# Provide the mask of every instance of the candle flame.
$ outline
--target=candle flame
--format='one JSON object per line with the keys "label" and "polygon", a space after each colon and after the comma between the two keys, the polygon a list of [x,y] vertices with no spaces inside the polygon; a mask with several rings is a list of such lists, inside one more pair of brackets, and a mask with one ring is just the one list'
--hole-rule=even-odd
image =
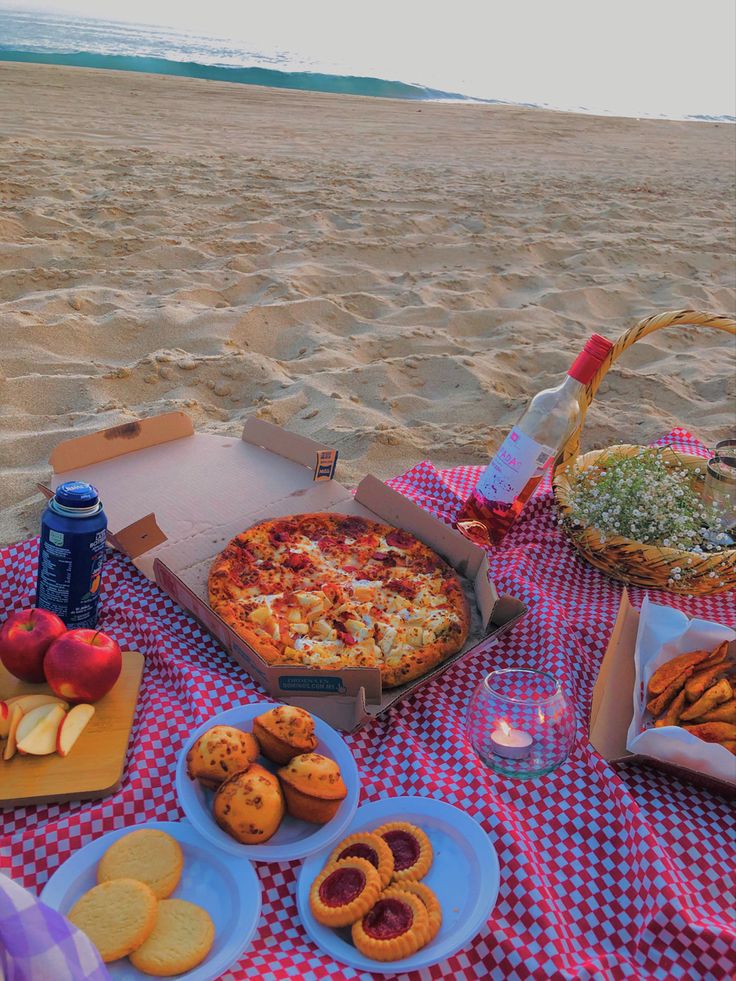
{"label": "candle flame", "polygon": [[545,716],[544,713],[540,707],[538,710],[538,716],[540,723],[544,724],[545,720]]}
{"label": "candle flame", "polygon": [[504,735],[504,736],[508,737],[511,732],[511,728],[504,720],[500,720],[499,727]]}

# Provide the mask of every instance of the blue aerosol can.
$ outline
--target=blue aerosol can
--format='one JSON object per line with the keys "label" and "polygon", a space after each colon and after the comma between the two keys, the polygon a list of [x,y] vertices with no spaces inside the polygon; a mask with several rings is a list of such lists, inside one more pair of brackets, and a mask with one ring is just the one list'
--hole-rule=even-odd
{"label": "blue aerosol can", "polygon": [[36,606],[56,613],[70,629],[96,627],[102,573],[105,551],[107,521],[96,487],[80,481],[69,481],[59,485],[43,513],[40,538]]}

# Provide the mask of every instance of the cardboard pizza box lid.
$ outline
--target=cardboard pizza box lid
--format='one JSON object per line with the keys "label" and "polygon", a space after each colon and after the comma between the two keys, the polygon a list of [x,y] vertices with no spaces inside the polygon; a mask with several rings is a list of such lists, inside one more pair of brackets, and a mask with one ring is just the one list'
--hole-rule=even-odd
{"label": "cardboard pizza box lid", "polygon": [[629,752],[626,747],[628,732],[634,713],[633,701],[635,681],[634,655],[639,623],[639,613],[631,604],[628,592],[624,589],[615,623],[594,685],[590,715],[589,740],[594,749],[608,762],[618,767],[630,765],[650,765],[732,799],[736,798],[736,786],[705,775],[688,767],[667,763],[650,756]]}
{"label": "cardboard pizza box lid", "polygon": [[189,416],[182,412],[170,412],[66,441],[52,451],[53,489],[66,480],[86,480],[98,487],[108,521],[109,543],[129,556],[144,574],[153,579],[153,560],[174,546],[191,562],[195,540],[228,523],[243,530],[242,513],[253,513],[297,492],[307,493],[315,511],[349,492],[325,476],[314,478],[318,462],[328,458],[334,463],[338,453],[325,445],[254,418],[248,419],[240,436],[195,433]]}

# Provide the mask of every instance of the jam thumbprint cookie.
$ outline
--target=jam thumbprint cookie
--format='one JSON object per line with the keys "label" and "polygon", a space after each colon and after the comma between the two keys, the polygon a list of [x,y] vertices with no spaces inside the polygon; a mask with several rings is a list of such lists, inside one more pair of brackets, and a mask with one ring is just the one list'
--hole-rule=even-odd
{"label": "jam thumbprint cookie", "polygon": [[393,961],[408,957],[425,945],[429,927],[427,910],[422,901],[416,896],[397,887],[391,887],[383,892],[373,906],[352,926],[352,938],[357,949],[370,958],[379,961]]}
{"label": "jam thumbprint cookie", "polygon": [[394,861],[393,882],[399,883],[405,880],[418,880],[424,877],[431,867],[433,858],[432,847],[427,835],[419,828],[409,823],[397,822],[383,825],[375,830],[374,834],[380,836],[390,848]]}
{"label": "jam thumbprint cookie", "polygon": [[431,889],[422,883],[410,880],[403,880],[394,886],[401,891],[411,893],[420,899],[426,908],[428,919],[428,933],[424,944],[431,942],[439,931],[442,923],[442,911],[437,897]]}
{"label": "jam thumbprint cookie", "polygon": [[310,906],[312,913],[317,921],[327,926],[336,927],[348,926],[354,923],[374,905],[381,891],[379,872],[364,858],[350,858],[337,863],[329,863],[314,882],[310,891]]}
{"label": "jam thumbprint cookie", "polygon": [[334,850],[328,860],[328,865],[345,859],[358,857],[366,860],[377,869],[381,882],[381,887],[384,888],[388,886],[394,871],[394,861],[392,852],[384,840],[374,833],[356,833],[344,839]]}

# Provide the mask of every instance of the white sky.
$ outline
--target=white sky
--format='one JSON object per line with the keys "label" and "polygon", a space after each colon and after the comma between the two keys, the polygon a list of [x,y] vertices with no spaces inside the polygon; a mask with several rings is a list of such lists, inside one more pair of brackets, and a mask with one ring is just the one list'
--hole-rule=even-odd
{"label": "white sky", "polygon": [[186,32],[226,37],[266,54],[281,49],[313,59],[319,66],[415,82],[484,97],[627,112],[736,114],[736,2],[729,0],[442,0],[198,0],[14,0],[0,0],[0,5],[26,10],[57,10],[108,19],[165,25]]}

